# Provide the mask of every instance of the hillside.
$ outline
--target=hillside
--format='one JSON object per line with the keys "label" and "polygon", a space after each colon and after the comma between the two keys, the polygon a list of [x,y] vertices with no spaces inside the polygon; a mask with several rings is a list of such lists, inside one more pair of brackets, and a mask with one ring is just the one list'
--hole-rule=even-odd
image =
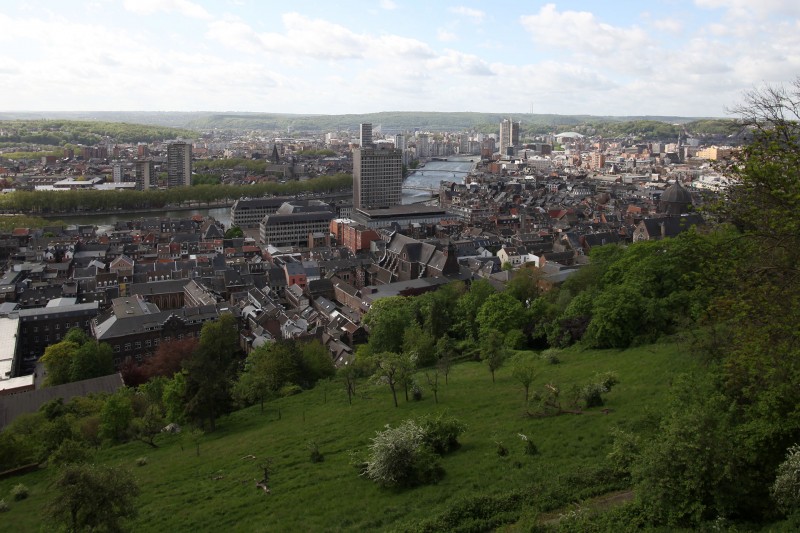
{"label": "hillside", "polygon": [[[457,509],[461,527],[517,521],[523,530],[537,522],[537,513],[562,509],[571,502],[626,487],[608,475],[606,456],[611,449],[613,428],[653,433],[672,381],[678,374],[694,370],[696,363],[679,344],[655,344],[621,351],[568,349],[559,353],[560,364],[549,364],[541,358],[532,390],[550,382],[564,389],[590,381],[597,372],[615,371],[620,382],[606,397],[607,414],[599,407],[580,413],[541,418],[525,417],[522,386],[513,379],[510,368],[501,368],[493,385],[487,367],[474,361],[458,364],[451,371],[447,385],[440,384],[437,405],[422,373],[416,376],[424,391],[424,399],[393,406],[388,388],[360,383],[351,407],[340,382],[330,382],[295,396],[270,402],[262,415],[257,405],[234,413],[221,420],[219,430],[202,438],[199,457],[191,440],[165,435],[157,437],[158,450],[137,441],[98,452],[97,461],[132,469],[141,488],[134,531],[203,530],[270,531],[320,531],[413,530],[420,522],[447,519],[446,512]],[[384,489],[361,477],[350,463],[350,450],[364,450],[371,437],[386,424],[396,425],[403,420],[442,411],[467,423],[460,450],[442,458],[446,476],[437,484],[400,491]],[[36,531],[42,527],[42,509],[49,498],[52,471],[46,470],[0,481],[0,493],[12,507],[0,522],[0,531]],[[255,488],[253,480],[262,478],[258,465],[266,458],[272,458],[271,496]],[[12,486],[24,482],[31,490],[30,498],[16,503],[7,496]],[[525,455],[519,433],[529,436],[539,449],[538,456]],[[316,442],[325,459],[323,463],[310,462],[308,442]],[[509,449],[507,457],[497,455],[498,441]],[[466,508],[488,520],[474,522]],[[147,466],[136,467],[136,459],[147,457]],[[484,495],[497,499],[479,504]]]}

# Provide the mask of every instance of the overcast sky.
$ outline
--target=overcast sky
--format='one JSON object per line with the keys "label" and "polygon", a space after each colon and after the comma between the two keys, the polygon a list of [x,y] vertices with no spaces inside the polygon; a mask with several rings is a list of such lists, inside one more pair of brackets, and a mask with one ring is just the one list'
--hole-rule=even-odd
{"label": "overcast sky", "polygon": [[516,1],[376,0],[372,1],[178,0],[0,0],[0,111],[82,110],[242,111],[331,114],[388,111],[463,111],[616,115],[724,116],[727,108],[739,102],[743,91],[763,84],[787,84],[800,74],[800,0],[737,0],[579,1],[560,2]]}

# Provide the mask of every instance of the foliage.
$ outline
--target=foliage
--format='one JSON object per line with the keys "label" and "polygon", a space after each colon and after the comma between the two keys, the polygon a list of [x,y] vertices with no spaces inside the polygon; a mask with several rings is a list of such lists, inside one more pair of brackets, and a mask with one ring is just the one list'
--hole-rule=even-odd
{"label": "foliage", "polygon": [[372,353],[391,352],[400,353],[403,349],[403,335],[397,332],[402,332],[411,325],[414,320],[412,302],[411,298],[399,296],[378,299],[363,318],[362,322],[369,331],[368,345]]}
{"label": "foliage", "polygon": [[121,389],[109,397],[102,409],[101,414],[101,422],[100,431],[103,438],[116,442],[124,442],[130,435],[130,426],[133,419],[133,408],[131,400],[131,395],[129,389]]}
{"label": "foliage", "polygon": [[28,498],[30,493],[30,489],[24,484],[21,483],[14,486],[10,492],[10,494],[14,501],[20,501]]}
{"label": "foliage", "polygon": [[481,360],[485,362],[491,374],[493,383],[495,382],[495,373],[504,363],[508,357],[509,353],[508,349],[505,347],[503,335],[499,330],[489,330],[482,336],[481,345]]}
{"label": "foliage", "polygon": [[185,410],[190,419],[202,424],[207,422],[211,431],[215,429],[218,415],[229,407],[232,383],[239,360],[238,332],[235,317],[230,314],[222,314],[218,320],[205,323],[202,328],[199,346],[183,364],[186,371]]}
{"label": "foliage", "polygon": [[60,467],[67,464],[80,463],[88,463],[92,456],[92,453],[85,443],[70,438],[63,441],[56,450],[51,453],[48,459],[48,465]]}
{"label": "foliage", "polygon": [[104,466],[71,464],[64,466],[58,473],[53,485],[54,489],[54,496],[46,508],[46,514],[49,520],[56,525],[72,531],[97,530],[116,531],[120,530],[124,520],[133,518],[137,513],[134,502],[140,491],[132,475],[126,470]]}
{"label": "foliage", "polygon": [[613,440],[611,450],[606,457],[615,475],[624,478],[629,478],[631,474],[631,469],[639,455],[641,448],[640,437],[636,434],[624,431],[616,427],[612,432]]}
{"label": "foliage", "polygon": [[495,288],[486,280],[480,279],[472,282],[469,290],[458,300],[457,309],[458,322],[457,327],[463,337],[479,338],[478,329],[481,324],[477,319],[478,313],[488,298],[496,292]]}
{"label": "foliage", "polygon": [[45,366],[47,374],[45,381],[46,386],[57,385],[107,375],[114,372],[113,355],[111,347],[106,343],[98,343],[91,339],[79,329],[71,329],[62,341],[47,347],[41,360]]}
{"label": "foliage", "polygon": [[610,392],[613,386],[619,383],[617,376],[611,372],[596,375],[593,381],[583,386],[580,390],[580,399],[583,401],[586,408],[598,407],[604,404],[602,395]]}
{"label": "foliage", "polygon": [[794,445],[787,450],[786,459],[778,467],[774,483],[771,486],[770,493],[773,499],[780,510],[788,515],[800,509],[800,446]]}
{"label": "foliage", "polygon": [[385,384],[391,389],[394,405],[398,408],[397,395],[396,389],[398,385],[406,385],[415,366],[411,359],[407,355],[391,352],[383,352],[375,356],[377,367],[373,377],[377,382]]}
{"label": "foliage", "polygon": [[2,513],[10,511],[10,507],[4,499],[0,499],[0,513]]}
{"label": "foliage", "polygon": [[238,226],[231,226],[225,233],[224,237],[227,239],[238,238],[244,237],[244,233],[242,229]]}
{"label": "foliage", "polygon": [[424,417],[419,420],[419,424],[422,429],[425,443],[437,454],[442,455],[452,452],[458,449],[460,445],[458,438],[467,428],[465,424],[456,418],[441,413],[436,416],[432,416]]}
{"label": "foliage", "polygon": [[402,349],[404,353],[413,358],[417,367],[429,367],[436,363],[437,359],[436,352],[436,340],[433,335],[425,331],[415,321],[405,329],[403,336],[403,344]]}
{"label": "foliage", "polygon": [[513,378],[523,386],[525,394],[525,405],[528,405],[530,386],[539,372],[537,363],[532,353],[520,352],[513,357],[511,364],[511,373]]}
{"label": "foliage", "polygon": [[394,429],[387,424],[385,430],[378,432],[370,444],[364,476],[385,487],[409,487],[421,484],[436,483],[444,474],[435,452],[425,443],[425,429],[412,420],[407,420]]}

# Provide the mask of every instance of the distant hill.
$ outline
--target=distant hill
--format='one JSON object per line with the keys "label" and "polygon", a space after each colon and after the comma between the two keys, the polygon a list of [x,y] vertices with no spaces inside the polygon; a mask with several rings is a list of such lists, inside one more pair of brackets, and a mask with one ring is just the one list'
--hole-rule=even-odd
{"label": "distant hill", "polygon": [[[595,125],[634,122],[646,122],[680,125],[698,121],[699,117],[655,116],[626,116],[622,117],[582,115],[484,113],[480,112],[386,112],[362,114],[328,115],[237,112],[0,112],[0,120],[23,119],[62,119],[136,123],[199,130],[219,129],[245,131],[250,130],[285,132],[289,135],[330,132],[346,130],[355,131],[360,123],[369,122],[380,126],[385,133],[419,130],[434,131],[473,130],[490,132],[498,129],[500,121],[507,117],[522,122],[523,132],[530,133],[551,132],[587,124]],[[712,119],[717,122],[733,122],[722,119]],[[609,132],[618,130],[626,128],[609,128]]]}

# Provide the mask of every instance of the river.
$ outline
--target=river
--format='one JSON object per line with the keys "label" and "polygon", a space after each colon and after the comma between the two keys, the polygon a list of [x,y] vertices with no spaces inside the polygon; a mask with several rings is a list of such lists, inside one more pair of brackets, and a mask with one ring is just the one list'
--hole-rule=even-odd
{"label": "river", "polygon": [[[411,189],[407,187],[419,187],[438,190],[441,181],[455,181],[462,184],[466,174],[475,168],[475,162],[480,156],[449,156],[447,161],[430,161],[422,168],[411,172],[404,182],[402,203],[410,204],[428,201],[432,196],[430,192]],[[210,216],[223,224],[226,228],[230,228],[230,207],[219,207],[217,208],[200,208],[188,210],[173,210],[132,213],[121,211],[115,214],[80,215],[74,216],[61,216],[56,218],[67,224],[84,225],[89,224],[97,226],[100,234],[111,231],[115,223],[142,218],[188,218],[198,214],[206,217]]]}
{"label": "river", "polygon": [[438,189],[441,181],[454,181],[462,184],[467,173],[474,169],[480,156],[473,156],[449,156],[447,161],[429,161],[424,167],[410,173],[404,182],[403,195],[403,204],[417,203],[431,198],[430,192],[411,189],[408,187],[417,187]]}

